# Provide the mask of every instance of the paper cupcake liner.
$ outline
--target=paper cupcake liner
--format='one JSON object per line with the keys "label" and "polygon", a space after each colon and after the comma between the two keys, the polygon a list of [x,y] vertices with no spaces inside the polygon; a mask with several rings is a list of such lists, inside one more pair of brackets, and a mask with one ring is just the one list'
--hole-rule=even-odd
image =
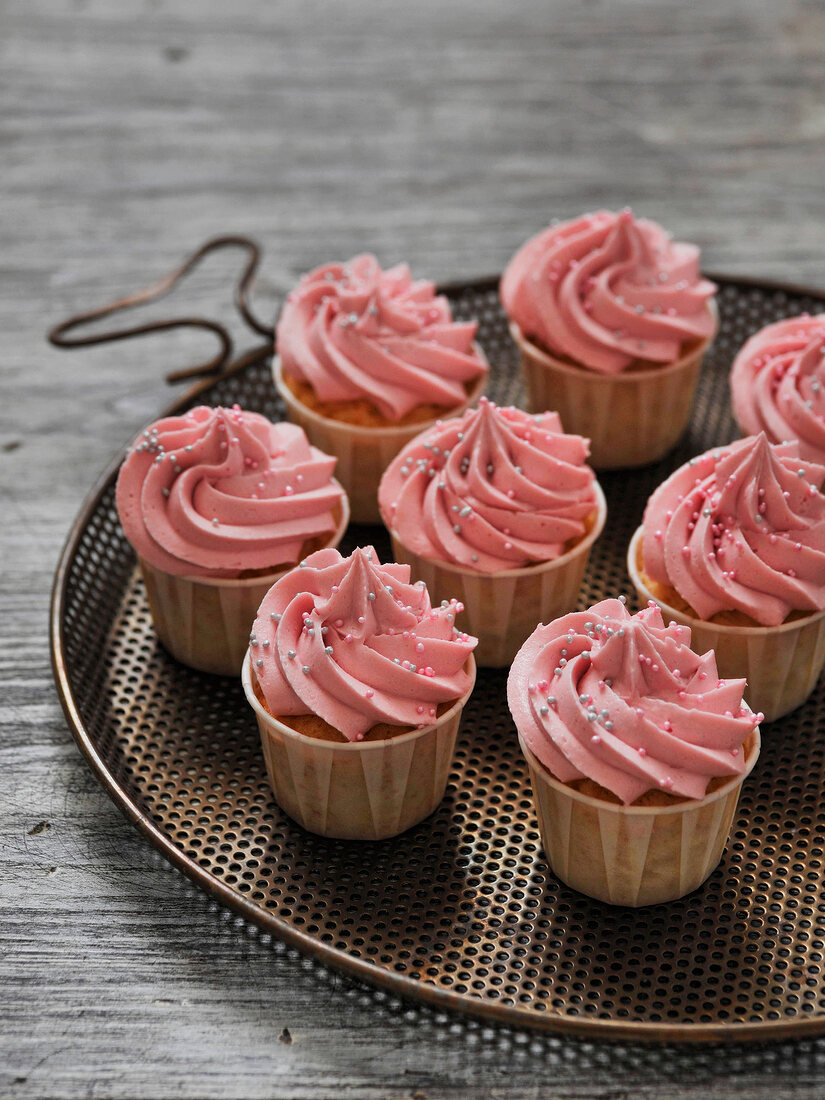
{"label": "paper cupcake liner", "polygon": [[[216,674],[236,676],[249,644],[249,635],[261,602],[272,584],[292,567],[277,569],[265,575],[241,579],[180,576],[170,574],[158,569],[143,559],[139,559],[155,630],[164,647],[179,661],[198,670]],[[350,520],[346,497],[342,497],[339,525],[327,545],[337,547]]]}
{"label": "paper cupcake liner", "polygon": [[[384,741],[337,743],[304,736],[270,715],[259,702],[253,689],[248,658],[243,661],[242,682],[246,696],[256,715],[268,774],[276,802],[290,817],[307,830],[325,837],[361,840],[378,840],[396,836],[428,817],[443,799],[450,771],[463,708],[473,687],[431,725]],[[473,683],[475,678],[475,665],[471,656]]]}
{"label": "paper cupcake liner", "polygon": [[691,629],[691,648],[700,653],[715,650],[719,675],[725,678],[747,678],[746,698],[752,710],[762,712],[769,723],[799,707],[813,691],[825,663],[825,611],[771,627],[759,626],[750,627],[719,624],[704,621],[672,607],[651,593],[644,583],[639,570],[639,556],[643,531],[640,526],[635,533],[629,547],[627,566],[639,599],[644,604],[651,600],[659,606],[666,622],[674,621]]}
{"label": "paper cupcake liner", "polygon": [[[282,379],[279,356],[273,360],[273,371],[276,387],[286,406],[288,419],[301,426],[312,444],[337,459],[335,474],[348,493],[352,522],[373,524],[382,523],[377,500],[378,486],[384,472],[391,461],[410,441],[433,425],[435,419],[401,427],[362,427],[322,416],[299,401]],[[489,379],[486,371],[463,404],[443,413],[444,418],[458,416],[479,400]]]}
{"label": "paper cupcake liner", "polygon": [[519,349],[528,393],[528,408],[535,413],[553,410],[559,413],[565,431],[590,438],[590,464],[597,469],[631,468],[653,463],[674,447],[687,428],[701,365],[710,341],[705,341],[673,364],[615,375],[607,375],[570,365],[553,357],[525,338],[516,324],[510,323],[510,332]]}
{"label": "paper cupcake liner", "polygon": [[700,886],[719,864],[730,830],[743,782],[757,761],[761,745],[759,731],[755,728],[744,775],[735,776],[701,800],[692,800],[661,807],[652,806],[638,807],[610,803],[583,794],[557,781],[539,762],[520,737],[520,746],[529,766],[541,837],[547,862],[558,879],[587,896],[615,905],[637,907],[676,900]]}
{"label": "paper cupcake liner", "polygon": [[410,565],[413,580],[424,580],[433,605],[456,597],[466,606],[459,624],[480,640],[474,654],[478,665],[490,667],[507,667],[539,622],[547,622],[575,609],[592,546],[602,531],[606,518],[606,502],[600,487],[596,483],[597,515],[591,529],[576,546],[555,560],[533,566],[487,574],[422,557],[408,549],[390,527],[390,533],[395,561]]}

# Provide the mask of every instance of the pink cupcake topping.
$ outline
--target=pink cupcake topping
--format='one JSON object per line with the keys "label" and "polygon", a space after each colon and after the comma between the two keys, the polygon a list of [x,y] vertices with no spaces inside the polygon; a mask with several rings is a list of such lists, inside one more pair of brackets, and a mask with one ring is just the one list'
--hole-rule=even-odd
{"label": "pink cupcake topping", "polygon": [[550,227],[522,245],[508,265],[501,280],[500,294],[506,312],[527,338],[533,339],[552,353],[604,374],[617,374],[638,359],[666,364],[678,360],[685,344],[711,338],[716,322],[707,305],[717,288],[699,273],[699,251],[694,245],[673,241],[657,223],[635,218],[628,209],[618,214],[604,210]]}
{"label": "pink cupcake topping", "polygon": [[801,458],[825,465],[825,313],[814,316],[803,315],[768,325],[749,339],[735,358],[730,377],[734,415],[742,429],[751,435],[764,431],[772,443],[798,439]]}
{"label": "pink cupcake topping", "polygon": [[798,442],[771,445],[764,432],[703,454],[678,469],[651,495],[643,519],[643,555],[645,572],[654,580],[674,587],[703,620],[723,610],[739,610],[766,627],[782,623],[791,611],[819,611],[825,609],[825,499],[820,490],[825,474],[825,467],[800,458]]}
{"label": "pink cupcake topping", "polygon": [[561,783],[588,778],[614,793],[626,805],[653,788],[686,798],[703,798],[711,778],[744,773],[743,743],[761,718],[743,705],[744,680],[719,680],[713,650],[700,657],[690,649],[690,630],[675,624],[665,627],[660,611],[654,605],[632,616],[620,600],[608,599],[583,612],[568,615],[536,630],[515,657],[508,680],[508,703],[518,730],[532,753]]}
{"label": "pink cupcake topping", "polygon": [[126,536],[140,558],[169,574],[232,577],[243,571],[273,568],[299,560],[305,541],[335,532],[337,524],[333,510],[342,503],[343,490],[332,478],[335,460],[310,445],[300,427],[286,423],[274,424],[261,415],[235,407],[231,409],[200,406],[181,416],[161,419],[144,431],[129,451],[119,473],[116,495],[117,510]]}
{"label": "pink cupcake topping", "polygon": [[455,601],[433,609],[424,583],[411,584],[409,566],[380,563],[372,547],[359,548],[347,559],[331,548],[316,552],[274,584],[261,603],[250,640],[250,657],[253,669],[272,716],[316,714],[354,742],[378,722],[419,728],[433,723],[439,704],[461,698],[473,683],[465,665],[478,640],[454,628],[455,615],[464,607]]}
{"label": "pink cupcake topping", "polygon": [[436,294],[433,282],[413,280],[406,264],[383,271],[373,255],[359,255],[347,264],[326,264],[305,275],[285,303],[277,326],[276,341],[284,373],[309,383],[320,401],[339,402],[368,399],[390,420],[397,420],[421,404],[432,404],[449,408],[466,403],[465,383],[478,379],[488,368],[473,346],[477,323],[453,321],[447,298]]}
{"label": "pink cupcake topping", "polygon": [[588,440],[564,433],[557,413],[551,412],[533,416],[513,407],[498,407],[483,397],[477,409],[466,411],[462,417],[440,422],[414,439],[390,464],[379,485],[379,506],[386,523],[406,547],[421,556],[458,565],[486,574],[555,559],[586,532],[585,521],[597,507],[595,474],[587,464]]}

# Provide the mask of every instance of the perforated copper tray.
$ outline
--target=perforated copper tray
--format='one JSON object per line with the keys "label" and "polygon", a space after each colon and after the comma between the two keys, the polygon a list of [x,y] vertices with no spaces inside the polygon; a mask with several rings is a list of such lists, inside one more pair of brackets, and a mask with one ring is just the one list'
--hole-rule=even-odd
{"label": "perforated copper tray", "polygon": [[[272,803],[255,724],[238,683],[189,671],[167,656],[154,637],[133,554],[119,528],[114,503],[115,464],[87,501],[68,540],[56,576],[52,613],[53,662],[57,686],[74,737],[110,796],[150,841],[204,890],[264,929],[345,972],[407,996],[510,1023],[594,1036],[694,1040],[736,1040],[825,1031],[825,685],[797,713],[764,729],[763,756],[745,789],[723,863],[702,888],[679,902],[641,910],[614,909],[585,899],[557,882],[543,860],[527,775],[505,703],[505,672],[483,671],[468,706],[447,797],[432,818],[395,840],[369,844],[321,840],[301,830]],[[704,369],[689,434],[679,449],[656,467],[602,476],[610,510],[607,527],[593,554],[580,605],[629,590],[623,555],[650,491],[688,456],[736,437],[727,397],[727,373],[733,354],[749,334],[767,322],[805,310],[822,311],[825,298],[813,291],[721,278],[721,331]],[[503,403],[523,401],[514,352],[491,280],[447,288],[458,316],[476,318],[493,370],[490,394]],[[276,418],[282,413],[263,354],[214,383],[199,385],[175,410],[200,402],[244,405]],[[345,546],[371,541],[386,556],[389,543],[382,529],[351,527]]]}

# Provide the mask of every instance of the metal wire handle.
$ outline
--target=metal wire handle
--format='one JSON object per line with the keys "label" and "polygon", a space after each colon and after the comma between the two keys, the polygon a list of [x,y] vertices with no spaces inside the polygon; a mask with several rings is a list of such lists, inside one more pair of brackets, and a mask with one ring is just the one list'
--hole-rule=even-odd
{"label": "metal wire handle", "polygon": [[164,297],[209,254],[230,247],[241,247],[247,254],[247,260],[234,289],[234,305],[251,330],[265,337],[271,346],[274,341],[274,327],[263,324],[254,314],[247,299],[261,258],[261,249],[255,241],[243,235],[225,235],[208,240],[171,272],[147,288],[136,291],[102,307],[74,315],[54,326],[48,333],[48,339],[56,347],[70,349],[111,342],[178,328],[197,328],[214,333],[220,344],[220,351],[210,359],[194,366],[168,373],[165,380],[170,383],[220,373],[232,355],[233,343],[227,328],[218,322],[199,317],[171,318],[88,336],[69,336],[74,329],[117,313]]}

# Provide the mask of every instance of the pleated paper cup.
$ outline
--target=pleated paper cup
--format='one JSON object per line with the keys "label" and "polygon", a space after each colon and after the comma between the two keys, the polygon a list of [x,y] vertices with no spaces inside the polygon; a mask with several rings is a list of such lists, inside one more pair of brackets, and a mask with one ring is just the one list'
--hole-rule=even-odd
{"label": "pleated paper cup", "polygon": [[640,601],[653,601],[659,606],[666,622],[676,622],[691,629],[691,648],[700,653],[714,649],[720,676],[724,678],[745,678],[747,682],[746,697],[754,712],[762,712],[767,722],[780,718],[803,704],[813,690],[825,664],[825,610],[772,627],[727,625],[707,622],[669,605],[648,589],[641,575],[641,549],[643,532],[641,526],[634,535],[629,547],[627,567]]}
{"label": "pleated paper cup", "polygon": [[675,446],[687,428],[701,365],[711,339],[702,342],[673,364],[608,375],[566,363],[545,352],[524,336],[516,323],[510,323],[510,332],[519,349],[527,389],[529,411],[536,413],[553,410],[559,413],[564,430],[590,439],[590,464],[597,469],[632,468],[653,463]]}
{"label": "pleated paper cup", "polygon": [[[302,427],[310,442],[327,454],[337,457],[336,477],[345,488],[349,497],[352,522],[376,524],[381,522],[377,499],[378,485],[387,466],[408,443],[435,423],[434,419],[404,426],[364,427],[322,416],[301,402],[283,381],[280,359],[277,355],[273,361],[273,371],[276,387],[286,406],[288,419]],[[478,381],[464,403],[443,413],[443,418],[459,416],[483,395],[488,378],[486,371]],[[476,345],[476,351],[483,356],[480,348]]]}
{"label": "pleated paper cup", "polygon": [[[378,840],[396,836],[427,818],[443,799],[450,772],[462,711],[473,687],[427,727],[381,741],[339,743],[304,736],[269,714],[256,697],[248,658],[243,660],[242,681],[246,696],[256,715],[268,774],[277,804],[295,821],[309,831],[325,837],[360,840]],[[475,664],[471,656],[468,665],[475,682]]]}
{"label": "pleated paper cup", "polygon": [[[236,676],[249,644],[249,635],[261,602],[271,586],[293,566],[278,569],[264,575],[245,578],[214,578],[198,576],[179,576],[167,573],[139,558],[155,630],[164,647],[178,660],[192,668],[209,673]],[[345,495],[336,511],[340,522],[326,546],[338,546],[349,522],[349,509]]]}
{"label": "pleated paper cup", "polygon": [[573,548],[555,560],[527,567],[487,574],[420,556],[406,547],[388,522],[395,561],[410,565],[413,580],[424,580],[433,605],[455,598],[465,604],[461,626],[479,639],[475,654],[478,665],[489,667],[509,667],[519,649],[540,622],[548,622],[575,609],[592,546],[603,529],[607,513],[605,497],[596,482],[597,510],[591,529]]}
{"label": "pleated paper cup", "polygon": [[731,779],[700,800],[690,800],[665,806],[623,806],[585,795],[555,779],[532,753],[520,737],[520,745],[529,767],[545,857],[555,876],[570,887],[597,900],[620,906],[638,907],[677,900],[700,886],[719,864],[728,838],[743,783],[755,764],[761,747],[759,728],[755,728],[747,743],[746,772]]}

